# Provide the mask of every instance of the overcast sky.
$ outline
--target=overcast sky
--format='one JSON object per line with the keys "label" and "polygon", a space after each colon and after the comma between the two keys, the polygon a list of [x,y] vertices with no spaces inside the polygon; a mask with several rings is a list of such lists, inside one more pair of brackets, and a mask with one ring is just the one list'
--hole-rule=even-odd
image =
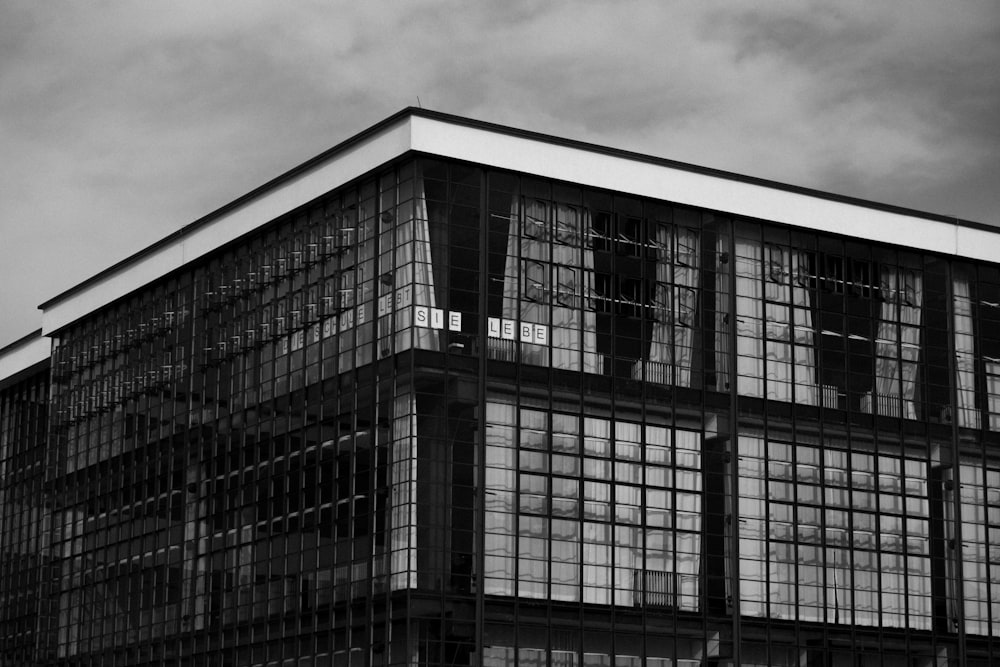
{"label": "overcast sky", "polygon": [[983,1],[900,0],[896,2],[779,0],[763,2],[569,1],[262,2],[253,0],[152,2],[0,0],[0,347],[41,326],[36,305],[417,100],[422,107],[837,193],[1000,225],[1000,2]]}

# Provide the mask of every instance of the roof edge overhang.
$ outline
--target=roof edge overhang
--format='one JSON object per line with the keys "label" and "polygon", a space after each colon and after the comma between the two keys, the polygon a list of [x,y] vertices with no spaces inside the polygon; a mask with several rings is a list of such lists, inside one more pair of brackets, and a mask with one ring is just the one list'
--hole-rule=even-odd
{"label": "roof edge overhang", "polygon": [[51,335],[75,321],[153,281],[164,276],[295,209],[407,153],[426,154],[704,208],[739,217],[767,220],[819,231],[992,262],[1000,255],[1000,234],[997,229],[983,224],[856,199],[683,163],[411,107],[397,113],[42,304],[42,335]]}
{"label": "roof edge overhang", "polygon": [[42,335],[42,331],[38,330],[11,343],[0,349],[0,390],[43,368],[49,362],[51,347],[51,341]]}
{"label": "roof edge overhang", "polygon": [[413,120],[413,149],[419,151],[599,188],[695,206],[744,218],[764,220],[855,238],[993,262],[1000,256],[1000,229],[990,225],[825,192],[584,143],[460,119],[421,116]]}

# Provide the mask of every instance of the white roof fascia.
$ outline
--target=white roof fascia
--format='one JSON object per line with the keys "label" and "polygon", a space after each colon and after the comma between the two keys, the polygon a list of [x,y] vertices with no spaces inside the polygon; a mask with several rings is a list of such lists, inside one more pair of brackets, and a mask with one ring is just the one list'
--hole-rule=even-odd
{"label": "white roof fascia", "polygon": [[0,383],[9,378],[49,358],[51,349],[51,340],[39,334],[17,342],[0,351]]}
{"label": "white roof fascia", "polygon": [[1000,233],[868,206],[741,180],[737,177],[706,173],[577,145],[438,118],[409,114],[276,184],[265,191],[108,272],[74,290],[45,304],[42,315],[42,335],[49,335],[80,318],[312,200],[396,158],[409,150],[611,190],[824,232],[993,262],[1000,256]]}
{"label": "white roof fascia", "polygon": [[45,305],[42,314],[42,333],[47,335],[204,255],[306,203],[372,170],[409,150],[411,117],[403,117],[398,122],[359,142],[349,146],[303,172],[279,183],[275,187],[147,253],[69,294]]}
{"label": "white roof fascia", "polygon": [[413,146],[415,150],[505,169],[724,212],[733,215],[772,221],[814,230],[994,262],[1000,255],[1000,233],[992,232],[782,189],[630,158],[464,125],[457,125],[436,119],[418,116],[413,118]]}

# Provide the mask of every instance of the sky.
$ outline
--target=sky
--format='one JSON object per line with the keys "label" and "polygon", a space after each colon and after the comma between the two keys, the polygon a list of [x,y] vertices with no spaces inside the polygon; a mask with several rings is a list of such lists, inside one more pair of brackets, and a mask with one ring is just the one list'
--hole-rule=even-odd
{"label": "sky", "polygon": [[1000,226],[1000,4],[993,0],[871,2],[867,0],[672,1],[592,0],[472,2],[466,0],[350,1],[174,0],[170,2],[0,0],[0,348],[41,326],[37,305],[406,106],[415,106],[875,201]]}

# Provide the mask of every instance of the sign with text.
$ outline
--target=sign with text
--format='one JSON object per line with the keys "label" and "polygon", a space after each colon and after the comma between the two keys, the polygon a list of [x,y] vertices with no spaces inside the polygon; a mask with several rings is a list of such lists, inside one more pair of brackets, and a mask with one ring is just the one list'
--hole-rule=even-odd
{"label": "sign with text", "polygon": [[411,286],[405,286],[396,290],[391,294],[386,294],[378,298],[377,309],[377,314],[380,317],[390,314],[394,310],[398,311],[413,304],[413,291]]}
{"label": "sign with text", "polygon": [[422,306],[414,306],[413,312],[414,316],[414,324],[417,326],[435,329],[444,329],[447,323],[448,330],[459,332],[462,330],[462,314],[459,312],[449,311],[445,311],[441,309]]}
{"label": "sign with text", "polygon": [[322,340],[364,324],[370,320],[370,304],[345,311],[342,313],[325,318],[321,323],[315,323],[282,338],[278,343],[277,354],[282,355],[302,349],[306,343],[316,343]]}
{"label": "sign with text", "polygon": [[520,342],[544,345],[548,344],[548,327],[547,325],[490,317],[487,322],[487,333],[488,337],[510,340],[519,340]]}

